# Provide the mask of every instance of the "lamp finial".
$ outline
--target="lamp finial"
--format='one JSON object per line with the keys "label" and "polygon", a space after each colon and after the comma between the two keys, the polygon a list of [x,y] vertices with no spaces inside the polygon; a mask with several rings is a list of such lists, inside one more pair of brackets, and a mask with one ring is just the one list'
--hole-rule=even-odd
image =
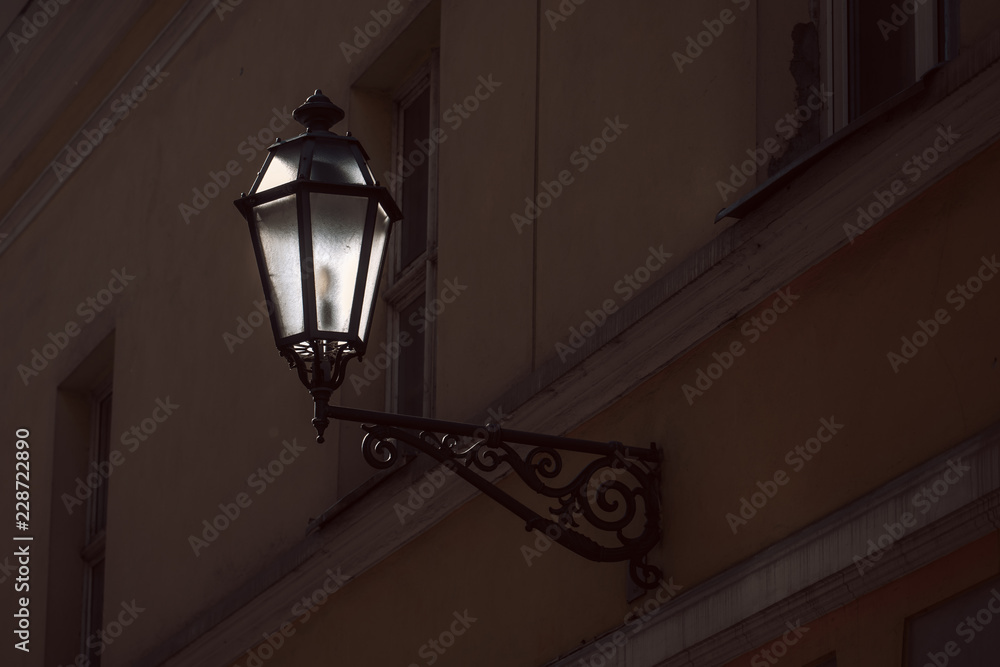
{"label": "lamp finial", "polygon": [[345,116],[344,111],[332,103],[330,99],[323,94],[321,90],[316,89],[315,93],[308,98],[303,104],[296,108],[292,115],[295,120],[305,126],[307,131],[329,131],[329,128],[341,121]]}

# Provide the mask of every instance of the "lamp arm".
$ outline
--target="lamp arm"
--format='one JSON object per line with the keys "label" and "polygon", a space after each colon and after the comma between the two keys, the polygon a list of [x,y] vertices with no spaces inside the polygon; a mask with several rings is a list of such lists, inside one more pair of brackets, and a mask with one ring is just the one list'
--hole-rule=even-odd
{"label": "lamp arm", "polygon": [[661,460],[661,453],[653,446],[646,448],[629,447],[615,442],[600,442],[505,429],[496,426],[471,424],[405,415],[400,415],[319,403],[323,408],[324,417],[345,421],[368,424],[372,424],[469,437],[488,438],[493,432],[497,441],[541,447],[551,447],[559,450],[606,456],[618,453],[627,458],[656,463]]}
{"label": "lamp arm", "polygon": [[[659,484],[661,453],[654,445],[644,448],[501,429],[495,422],[483,426],[328,405],[325,401],[316,400],[316,417],[321,420],[336,419],[361,423],[366,434],[361,447],[368,464],[378,468],[390,468],[398,458],[397,443],[403,443],[434,458],[524,521],[526,531],[537,530],[579,555],[596,562],[628,561],[630,574],[635,584],[648,590],[657,586],[663,574],[646,561],[649,551],[659,543],[661,533]],[[552,518],[545,518],[496,486],[486,475],[506,463],[530,489],[552,501],[554,505],[548,508]],[[557,484],[557,477],[564,480],[562,451],[597,456],[570,480]],[[617,543],[610,546],[590,538],[597,533]],[[525,453],[511,444],[530,446]],[[584,523],[586,534],[580,528]]]}

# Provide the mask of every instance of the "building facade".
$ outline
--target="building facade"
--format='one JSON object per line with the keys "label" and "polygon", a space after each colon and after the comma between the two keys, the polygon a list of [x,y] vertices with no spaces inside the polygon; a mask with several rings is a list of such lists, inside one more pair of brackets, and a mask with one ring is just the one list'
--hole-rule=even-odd
{"label": "building facade", "polygon": [[[1000,170],[1000,6],[989,0],[724,0],[689,2],[410,0],[335,1],[146,0],[131,4],[39,0],[0,11],[6,43],[0,56],[0,286],[3,490],[13,517],[0,568],[7,632],[3,664],[34,666],[547,665],[905,666],[990,664],[1000,652],[1000,279],[1000,229],[991,196]],[[336,421],[317,444],[309,395],[276,352],[246,225],[231,203],[250,188],[273,142],[300,134],[291,112],[318,88],[348,113],[334,131],[358,136],[405,217],[394,229],[367,355],[351,365],[333,404],[659,449],[660,539],[647,558],[658,574],[648,591],[635,588],[626,562],[592,562],[562,547],[425,455],[409,455],[389,470],[375,470],[363,458],[358,424]],[[490,480],[543,516],[553,504],[501,469]],[[617,476],[588,489],[614,504]]]}

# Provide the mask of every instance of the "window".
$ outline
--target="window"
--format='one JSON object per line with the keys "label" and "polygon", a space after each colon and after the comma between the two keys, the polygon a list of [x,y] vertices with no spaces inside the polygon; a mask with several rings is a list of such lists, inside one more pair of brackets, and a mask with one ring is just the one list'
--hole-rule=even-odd
{"label": "window", "polygon": [[437,236],[436,232],[437,144],[434,139],[438,116],[436,58],[432,57],[395,95],[393,107],[393,166],[392,193],[405,216],[394,237],[389,264],[389,286],[384,295],[388,308],[388,338],[399,345],[388,388],[390,409],[401,414],[431,416],[434,410],[434,314],[428,312],[429,297],[433,299],[436,283]]}
{"label": "window", "polygon": [[977,667],[981,665],[996,665],[1000,649],[1000,633],[995,616],[1000,608],[1000,578],[991,578],[905,620],[906,636],[904,658],[901,663],[905,667],[923,667],[927,664],[949,665],[949,667]]}
{"label": "window", "polygon": [[[111,334],[97,345],[68,377],[60,384],[56,393],[51,483],[51,500],[46,628],[45,664],[77,664],[89,656],[92,665],[100,665],[95,647],[87,647],[88,638],[101,627],[106,575],[104,567],[105,535],[108,516],[108,480],[101,474],[100,462],[116,459],[111,452],[112,386],[115,335]],[[100,634],[90,642],[100,641]]]}
{"label": "window", "polygon": [[[85,544],[81,554],[84,564],[84,595],[82,643],[81,653],[87,656],[92,667],[101,667],[101,645],[98,639],[102,628],[105,581],[105,540],[107,521],[108,493],[108,479],[104,479],[93,491],[88,500]],[[93,433],[90,451],[90,469],[97,471],[109,469],[112,398],[109,388],[96,395],[93,404]]]}
{"label": "window", "polygon": [[770,163],[765,176],[771,177],[859,118],[919,81],[926,73],[944,59],[946,11],[949,0],[785,0],[780,11],[762,16],[758,40],[759,146],[772,136],[782,147]]}
{"label": "window", "polygon": [[742,217],[753,205],[759,191],[780,186],[783,180],[821,152],[860,119],[910,88],[934,67],[957,54],[958,0],[775,0],[757,7],[756,143],[731,168],[730,177],[716,183],[725,206],[716,217],[717,221],[729,216]]}
{"label": "window", "polygon": [[910,0],[903,2],[896,0],[847,0],[846,15],[846,38],[837,35],[836,24],[844,19],[843,0],[830,1],[838,15],[833,21],[835,30],[833,45],[842,45],[843,54],[839,55],[832,49],[833,62],[830,66],[833,77],[847,78],[840,87],[847,92],[845,121],[853,121],[918,81],[925,73],[941,61],[943,40],[939,39],[939,19],[943,2],[939,0]]}

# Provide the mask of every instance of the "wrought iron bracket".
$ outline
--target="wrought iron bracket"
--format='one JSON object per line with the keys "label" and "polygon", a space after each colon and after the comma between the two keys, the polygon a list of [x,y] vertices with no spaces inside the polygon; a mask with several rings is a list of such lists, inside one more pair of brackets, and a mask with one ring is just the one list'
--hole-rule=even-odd
{"label": "wrought iron bracket", "polygon": [[[629,447],[617,442],[606,443],[507,430],[494,423],[481,426],[327,405],[325,392],[314,395],[316,412],[313,422],[324,427],[330,418],[361,423],[366,434],[361,445],[364,457],[371,466],[385,469],[395,464],[401,453],[400,443],[408,445],[445,465],[475,487],[525,521],[526,531],[539,530],[553,541],[590,560],[598,562],[628,561],[631,580],[644,590],[655,588],[663,577],[660,570],[646,561],[650,550],[659,543],[661,535],[660,486],[661,453],[654,443],[648,448]],[[555,503],[549,509],[552,518],[544,517],[496,486],[487,476],[506,463],[527,487]],[[568,480],[561,452],[574,452],[595,457]]]}

